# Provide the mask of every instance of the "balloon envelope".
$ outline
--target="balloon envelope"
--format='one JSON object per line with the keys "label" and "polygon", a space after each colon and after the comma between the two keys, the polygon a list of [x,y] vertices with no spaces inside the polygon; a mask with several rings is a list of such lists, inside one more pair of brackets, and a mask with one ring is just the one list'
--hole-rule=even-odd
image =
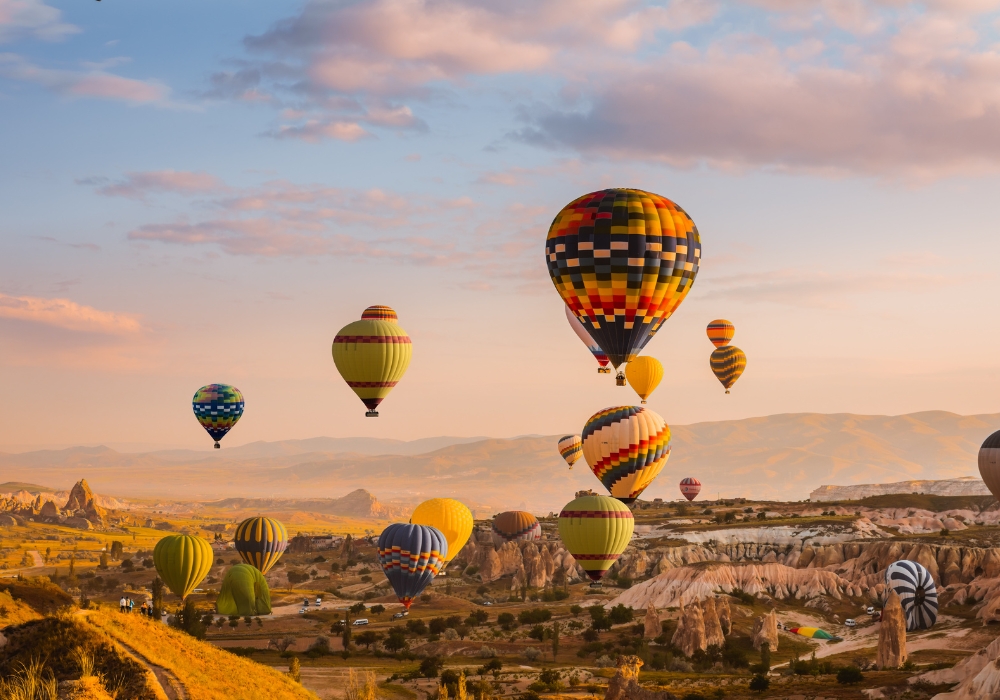
{"label": "balloon envelope", "polygon": [[577,462],[582,455],[582,442],[580,436],[576,435],[568,435],[560,438],[557,444],[560,454],[567,463],[570,468]]}
{"label": "balloon envelope", "polygon": [[815,627],[798,627],[794,628],[790,628],[786,631],[802,636],[810,638],[829,640],[834,639],[834,636],[823,630]]}
{"label": "balloon envelope", "polygon": [[211,545],[205,540],[199,537],[187,535],[168,535],[157,542],[153,554],[154,565],[159,576],[173,593],[183,599],[205,578],[214,563],[214,555]]}
{"label": "balloon envelope", "polygon": [[735,327],[730,321],[723,319],[716,319],[709,323],[706,330],[709,339],[716,348],[727,344],[733,339],[735,332]]}
{"label": "balloon envelope", "polygon": [[647,356],[639,356],[628,362],[625,371],[626,379],[641,399],[641,403],[645,404],[648,398],[661,382],[664,372],[663,366],[657,359]]}
{"label": "balloon envelope", "polygon": [[274,519],[265,517],[257,517],[243,520],[236,528],[234,540],[236,549],[243,561],[257,569],[262,573],[267,573],[272,566],[276,563],[286,549],[288,542],[287,530],[282,523]]}
{"label": "balloon envelope", "polygon": [[686,297],[698,272],[701,252],[700,238],[694,222],[679,206],[664,197],[640,190],[615,188],[589,193],[571,202],[556,215],[547,234],[545,257],[551,279],[562,299],[616,368],[636,355]]}
{"label": "balloon envelope", "polygon": [[423,590],[443,567],[447,553],[447,541],[442,533],[435,528],[421,525],[396,523],[388,526],[381,534],[378,541],[378,561],[404,608],[408,610],[414,600]]}
{"label": "balloon envelope", "polygon": [[682,479],[679,485],[681,493],[687,500],[691,501],[695,499],[700,492],[702,486],[700,480],[690,477]]}
{"label": "balloon envelope", "polygon": [[533,514],[523,511],[509,511],[498,514],[494,519],[492,525],[492,530],[495,536],[495,541],[498,546],[510,541],[529,541],[541,539],[541,528],[537,519]]}
{"label": "balloon envelope", "polygon": [[892,589],[898,594],[905,618],[907,631],[911,631],[930,628],[935,622],[938,610],[938,599],[935,584],[931,575],[927,569],[916,562],[901,560],[892,564],[887,568],[885,581],[887,590]]}
{"label": "balloon envelope", "polygon": [[592,580],[599,581],[630,543],[634,527],[634,518],[628,507],[616,499],[604,496],[582,496],[565,505],[560,513],[558,521],[558,531],[564,545]]}
{"label": "balloon envelope", "polygon": [[219,448],[221,439],[234,427],[244,412],[245,404],[243,395],[238,389],[232,386],[223,384],[211,384],[202,387],[196,392],[192,400],[192,406],[196,419],[209,434],[215,442],[215,447]]}
{"label": "balloon envelope", "polygon": [[1000,499],[1000,462],[1000,430],[989,436],[982,445],[978,455],[978,466],[983,481],[994,496]]}
{"label": "balloon envelope", "polygon": [[471,511],[463,504],[455,499],[445,498],[435,498],[424,502],[417,506],[410,519],[411,524],[430,526],[440,531],[445,537],[448,543],[447,556],[442,557],[446,563],[451,561],[464,547],[472,533],[474,521]]}
{"label": "balloon envelope", "polygon": [[410,336],[398,325],[395,311],[387,306],[370,306],[363,312],[362,319],[349,324],[340,330],[333,341],[332,352],[334,362],[343,379],[368,408],[367,416],[378,417],[377,408],[404,375],[410,362],[412,351]]}
{"label": "balloon envelope", "polygon": [[713,351],[710,358],[710,364],[712,371],[725,388],[728,395],[729,390],[742,374],[746,366],[747,359],[743,351],[734,346],[728,345],[720,347]]}
{"label": "balloon envelope", "polygon": [[216,612],[222,615],[254,616],[271,614],[271,608],[269,588],[263,575],[256,567],[246,564],[239,564],[230,568],[225,575],[216,604]]}
{"label": "balloon envelope", "polygon": [[670,455],[670,429],[661,416],[647,408],[639,406],[620,406],[604,409],[593,415],[586,423],[581,434],[584,456],[592,471],[614,497],[630,504],[649,485],[662,469]]}
{"label": "balloon envelope", "polygon": [[566,317],[572,329],[594,356],[599,365],[598,372],[603,373],[611,372],[606,367],[609,361],[607,356],[597,343],[590,336],[588,332],[570,309],[570,307],[564,305]]}

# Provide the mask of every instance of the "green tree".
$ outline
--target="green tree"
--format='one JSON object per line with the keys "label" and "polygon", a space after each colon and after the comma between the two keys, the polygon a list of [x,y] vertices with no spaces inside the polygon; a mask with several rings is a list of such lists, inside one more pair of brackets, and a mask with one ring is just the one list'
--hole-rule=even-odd
{"label": "green tree", "polygon": [[356,638],[356,643],[364,646],[369,649],[378,641],[380,635],[375,632],[370,630],[366,630],[358,635]]}
{"label": "green tree", "polygon": [[289,665],[288,676],[296,682],[301,682],[301,666],[298,657],[293,656],[290,661]]}
{"label": "green tree", "polygon": [[444,663],[438,656],[431,656],[422,660],[419,669],[420,675],[425,678],[437,678]]}
{"label": "green tree", "polygon": [[860,669],[854,666],[847,666],[838,670],[837,675],[837,683],[844,685],[853,685],[863,681],[864,677]]}
{"label": "green tree", "polygon": [[153,614],[154,619],[158,619],[161,617],[163,609],[164,583],[157,575],[151,583]]}
{"label": "green tree", "polygon": [[749,684],[749,689],[760,694],[768,690],[769,688],[770,682],[768,678],[762,675],[754,675]]}
{"label": "green tree", "polygon": [[552,639],[552,647],[553,661],[555,661],[558,655],[560,638],[560,625],[558,621],[553,624],[551,635]]}
{"label": "green tree", "polygon": [[72,578],[75,576],[75,558],[76,550],[74,549],[70,556],[68,574],[69,577]]}
{"label": "green tree", "polygon": [[45,558],[45,563],[49,563],[48,562],[51,556],[51,549],[50,547],[46,547],[44,560]]}
{"label": "green tree", "polygon": [[762,673],[767,674],[770,670],[771,666],[770,657],[770,651],[769,642],[763,642],[761,646],[760,653]]}
{"label": "green tree", "polygon": [[201,618],[197,610],[193,600],[189,598],[185,602],[184,608],[174,616],[173,626],[184,631],[190,635],[198,639],[204,639],[206,634],[206,627]]}
{"label": "green tree", "polygon": [[398,652],[406,648],[407,644],[405,634],[401,628],[397,627],[392,629],[391,629],[386,639],[382,645],[386,650],[392,653]]}
{"label": "green tree", "polygon": [[569,608],[570,613],[575,617],[579,616],[583,612],[583,608],[579,605],[575,604]]}
{"label": "green tree", "polygon": [[100,555],[99,561],[98,568],[102,570],[107,570],[109,566],[109,555],[105,552]]}

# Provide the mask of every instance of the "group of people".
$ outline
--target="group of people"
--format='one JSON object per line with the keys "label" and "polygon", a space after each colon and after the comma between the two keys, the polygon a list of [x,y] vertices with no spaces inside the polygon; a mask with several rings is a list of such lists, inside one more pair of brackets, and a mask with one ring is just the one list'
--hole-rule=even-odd
{"label": "group of people", "polygon": [[[123,596],[120,600],[120,611],[124,613],[131,613],[135,606],[135,602],[129,597]],[[140,614],[151,617],[154,617],[154,607],[151,602],[143,601],[139,609]]]}

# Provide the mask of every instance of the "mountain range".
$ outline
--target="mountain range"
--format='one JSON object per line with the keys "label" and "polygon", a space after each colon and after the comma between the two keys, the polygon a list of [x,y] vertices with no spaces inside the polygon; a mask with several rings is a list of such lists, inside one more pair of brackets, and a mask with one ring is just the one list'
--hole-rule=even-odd
{"label": "mountain range", "polygon": [[[411,504],[432,496],[451,496],[465,500],[480,515],[514,508],[543,513],[557,511],[579,489],[603,490],[582,460],[570,471],[555,450],[556,436],[525,436],[511,439],[441,437],[409,442],[363,438],[325,438],[252,444],[215,451],[170,450],[134,454],[117,452],[106,447],[73,448],[0,455],[0,470],[6,480],[65,485],[85,476],[96,491],[121,497],[195,499],[246,498],[335,498],[362,487],[386,503]],[[819,486],[978,476],[976,457],[981,442],[1000,425],[1000,414],[961,416],[939,410],[896,416],[800,413],[672,426],[671,457],[660,476],[642,497],[677,498],[676,483],[685,476],[695,476],[703,482],[702,498],[742,496],[780,500],[802,500]]]}

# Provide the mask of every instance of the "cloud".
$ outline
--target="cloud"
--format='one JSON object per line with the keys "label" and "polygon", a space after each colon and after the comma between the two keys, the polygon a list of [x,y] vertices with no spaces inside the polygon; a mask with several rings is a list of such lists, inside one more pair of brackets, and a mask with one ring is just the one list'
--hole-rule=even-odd
{"label": "cloud", "polygon": [[47,41],[58,41],[81,30],[77,27],[61,21],[61,12],[39,0],[0,0],[0,43],[8,42],[25,37],[35,38]]}
{"label": "cloud", "polygon": [[38,84],[64,97],[77,98],[90,98],[124,102],[135,105],[152,104],[163,106],[174,106],[168,100],[169,88],[155,80],[143,81],[115,75],[100,69],[77,71],[45,68],[34,64],[20,56],[10,53],[2,53],[0,57],[0,75],[11,79]]}
{"label": "cloud", "polygon": [[224,184],[214,176],[201,172],[163,170],[159,171],[133,172],[126,173],[126,178],[116,183],[104,184],[108,178],[89,178],[77,180],[77,184],[103,184],[96,192],[108,196],[117,196],[135,199],[143,199],[150,193],[206,194],[225,190]]}
{"label": "cloud", "polygon": [[0,293],[0,318],[5,319],[60,328],[66,330],[96,334],[117,336],[135,334],[144,329],[135,315],[103,311],[65,299],[22,296],[18,297]]}

